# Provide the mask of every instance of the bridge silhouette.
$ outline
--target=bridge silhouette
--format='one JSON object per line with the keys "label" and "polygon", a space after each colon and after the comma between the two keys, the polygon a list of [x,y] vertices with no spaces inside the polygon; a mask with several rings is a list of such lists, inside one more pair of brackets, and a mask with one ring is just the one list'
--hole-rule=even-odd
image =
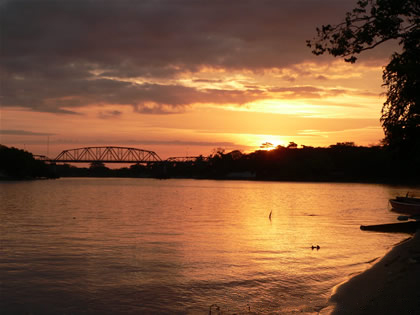
{"label": "bridge silhouette", "polygon": [[34,155],[34,158],[54,163],[60,162],[65,163],[127,163],[146,164],[166,162],[176,163],[183,162],[190,162],[195,160],[200,157],[187,156],[189,157],[171,157],[166,160],[162,160],[156,152],[152,151],[129,147],[109,146],[98,146],[96,147],[87,147],[64,150],[55,158],[51,159],[45,156],[39,155]]}

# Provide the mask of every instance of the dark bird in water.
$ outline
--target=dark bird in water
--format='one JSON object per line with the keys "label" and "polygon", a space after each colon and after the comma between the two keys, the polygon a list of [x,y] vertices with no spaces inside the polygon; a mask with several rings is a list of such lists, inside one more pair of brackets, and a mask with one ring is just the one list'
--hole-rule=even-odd
{"label": "dark bird in water", "polygon": [[271,221],[272,215],[272,211],[271,209],[269,216],[269,220]]}
{"label": "dark bird in water", "polygon": [[219,313],[220,315],[220,307],[216,304],[212,304],[209,309],[209,315],[213,314],[212,313],[212,308],[215,307],[218,315]]}
{"label": "dark bird in water", "polygon": [[319,250],[320,248],[320,246],[319,245],[315,246],[313,245],[311,246],[312,250],[316,249]]}

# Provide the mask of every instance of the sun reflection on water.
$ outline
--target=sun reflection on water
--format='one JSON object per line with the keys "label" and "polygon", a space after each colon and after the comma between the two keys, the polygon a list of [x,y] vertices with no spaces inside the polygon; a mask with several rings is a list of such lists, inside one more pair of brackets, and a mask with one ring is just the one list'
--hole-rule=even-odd
{"label": "sun reflection on water", "polygon": [[61,179],[56,181],[30,182],[2,185],[2,200],[6,200],[1,211],[0,235],[3,246],[0,279],[5,285],[0,302],[2,308],[15,313],[23,310],[42,313],[46,306],[54,313],[73,312],[89,309],[91,313],[124,311],[136,313],[207,312],[210,305],[217,304],[225,313],[246,312],[248,308],[261,313],[316,312],[325,307],[332,288],[352,273],[364,270],[374,258],[384,254],[387,249],[406,236],[361,232],[358,225],[394,221],[396,216],[387,210],[387,199],[406,190],[381,185],[310,183],[287,183],[235,181],[123,179]]}

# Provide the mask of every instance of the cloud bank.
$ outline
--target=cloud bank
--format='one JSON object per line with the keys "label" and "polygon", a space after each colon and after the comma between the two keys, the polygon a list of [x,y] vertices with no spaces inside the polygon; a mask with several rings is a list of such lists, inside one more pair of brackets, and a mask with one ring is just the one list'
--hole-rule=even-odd
{"label": "cloud bank", "polygon": [[[188,0],[102,1],[16,0],[1,2],[0,7],[0,26],[2,30],[2,43],[0,63],[1,79],[1,106],[25,108],[36,111],[69,114],[76,114],[79,107],[102,104],[129,105],[137,112],[144,113],[164,114],[181,112],[195,103],[230,104],[240,105],[267,98],[270,90],[263,90],[258,87],[222,88],[206,88],[184,84],[179,78],[188,74],[194,75],[208,71],[221,71],[220,78],[194,78],[193,83],[220,83],[223,79],[223,72],[232,71],[258,72],[267,69],[280,69],[289,67],[315,58],[305,46],[305,40],[313,37],[315,27],[323,23],[333,23],[354,5],[352,0],[335,1],[331,0],[269,1],[260,0],[222,1]],[[318,97],[320,91],[306,87],[292,90],[293,97]],[[103,112],[101,118],[119,117],[119,111],[113,112]],[[287,87],[276,87],[271,91],[284,92]],[[331,89],[330,93],[342,93]],[[318,76],[321,81],[326,76]]]}

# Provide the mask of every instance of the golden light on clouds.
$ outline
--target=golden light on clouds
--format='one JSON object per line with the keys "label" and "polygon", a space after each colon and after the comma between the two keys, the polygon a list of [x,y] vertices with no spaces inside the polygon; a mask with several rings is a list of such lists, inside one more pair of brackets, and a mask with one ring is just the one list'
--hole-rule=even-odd
{"label": "golden light on clouds", "polygon": [[[115,3],[77,2],[69,4],[74,10],[59,10],[59,6],[50,6],[48,1],[33,10],[30,18],[23,21],[18,13],[31,2],[24,0],[3,7],[6,24],[14,33],[4,33],[1,65],[3,73],[2,86],[1,144],[28,148],[41,155],[48,136],[53,153],[67,147],[98,144],[127,145],[165,151],[169,155],[181,155],[188,151],[195,154],[209,154],[216,147],[249,151],[258,149],[262,143],[269,142],[276,146],[294,142],[305,145],[326,146],[339,142],[352,141],[361,146],[379,142],[383,135],[379,121],[382,104],[382,65],[386,64],[388,52],[371,55],[354,65],[337,59],[313,56],[305,44],[306,39],[313,37],[316,26],[344,13],[351,1],[327,2],[320,0],[292,2],[274,2],[264,7],[259,1],[242,3],[247,8],[243,13],[223,7],[225,14],[221,19],[219,3],[191,5],[187,2],[171,3],[171,19],[166,18],[167,2],[140,3],[135,6],[120,6]],[[41,22],[59,13],[64,17],[63,22],[56,18],[51,26]],[[35,41],[46,44],[38,49],[31,44]],[[28,35],[28,31],[36,26],[37,32]],[[95,29],[85,29],[94,22]]]}

